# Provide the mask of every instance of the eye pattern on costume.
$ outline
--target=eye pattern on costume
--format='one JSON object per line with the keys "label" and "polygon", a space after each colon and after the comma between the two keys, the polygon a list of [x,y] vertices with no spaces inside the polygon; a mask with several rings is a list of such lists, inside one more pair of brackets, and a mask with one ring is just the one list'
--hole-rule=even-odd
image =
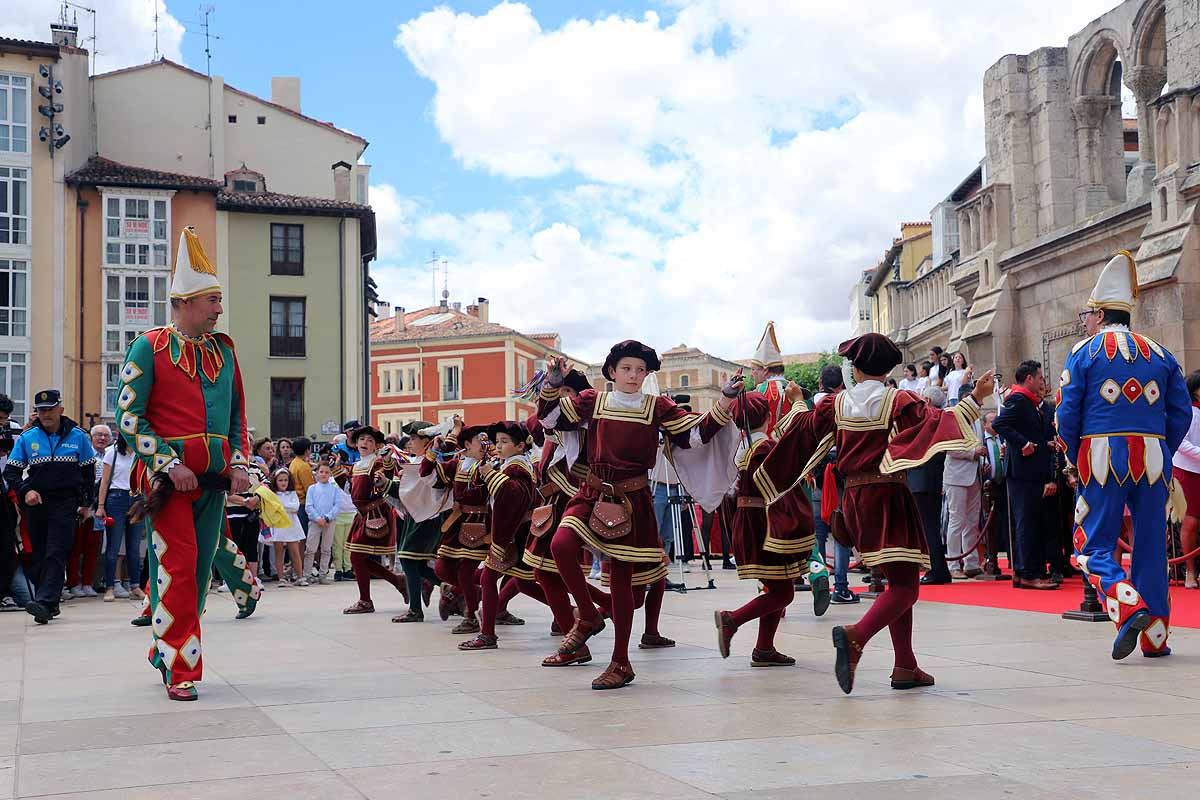
{"label": "eye pattern on costume", "polygon": [[1101,386],[1099,391],[1102,398],[1111,404],[1115,402],[1121,395],[1121,388],[1113,379],[1107,379]]}
{"label": "eye pattern on costume", "polygon": [[118,407],[123,411],[127,411],[130,406],[137,399],[137,393],[130,385],[124,385],[118,397]]}
{"label": "eye pattern on costume", "polygon": [[154,454],[157,448],[157,442],[154,437],[145,435],[138,435],[136,441],[137,449],[139,454],[148,456]]}
{"label": "eye pattern on costume", "polygon": [[164,568],[160,566],[158,572],[156,580],[160,600],[166,593],[170,585],[172,580],[169,573]]}
{"label": "eye pattern on costume", "polygon": [[239,552],[235,557],[233,563],[235,568],[244,569],[246,565],[246,560],[244,555]]}
{"label": "eye pattern on costume", "polygon": [[1161,397],[1161,390],[1156,381],[1152,381],[1144,386],[1144,395],[1148,404],[1153,406]]}
{"label": "eye pattern on costume", "polygon": [[174,648],[161,639],[157,640],[157,649],[168,669],[172,667],[178,653]]}
{"label": "eye pattern on costume", "polygon": [[1167,639],[1169,634],[1169,630],[1168,626],[1162,618],[1157,618],[1142,634],[1156,651],[1161,650]]}
{"label": "eye pattern on costume", "polygon": [[1084,520],[1090,511],[1090,507],[1081,494],[1078,498],[1075,509],[1074,520],[1077,525],[1081,525]]}
{"label": "eye pattern on costume", "polygon": [[1107,614],[1112,622],[1119,623],[1120,619],[1120,605],[1115,597],[1107,597],[1105,602]]}
{"label": "eye pattern on costume", "polygon": [[162,536],[157,531],[153,531],[151,538],[151,545],[156,556],[161,560],[167,549],[166,543]]}
{"label": "eye pattern on costume", "polygon": [[176,619],[171,614],[164,604],[160,602],[155,609],[152,622],[155,635],[160,638],[164,638]]}
{"label": "eye pattern on costume", "polygon": [[200,659],[201,653],[201,647],[200,642],[197,636],[193,634],[184,644],[179,653],[180,656],[188,666],[190,668],[194,668]]}
{"label": "eye pattern on costume", "polygon": [[1143,395],[1144,389],[1139,381],[1131,377],[1124,384],[1121,388],[1121,392],[1130,403],[1133,403]]}
{"label": "eye pattern on costume", "polygon": [[1060,385],[1065,386],[1069,385],[1070,381],[1070,374],[1068,369],[1064,369],[1061,375],[1060,380]]}
{"label": "eye pattern on costume", "polygon": [[153,458],[153,471],[160,472],[170,464],[175,459],[161,454],[155,454]]}
{"label": "eye pattern on costume", "polygon": [[122,414],[119,426],[121,431],[126,434],[133,435],[136,433],[138,424],[140,419],[137,415],[127,412]]}
{"label": "eye pattern on costume", "polygon": [[249,597],[244,590],[238,589],[233,592],[233,599],[235,600],[235,604],[240,607],[245,605]]}
{"label": "eye pattern on costume", "polygon": [[134,362],[130,361],[125,364],[120,374],[120,378],[123,383],[129,383],[137,379],[143,375],[143,371]]}

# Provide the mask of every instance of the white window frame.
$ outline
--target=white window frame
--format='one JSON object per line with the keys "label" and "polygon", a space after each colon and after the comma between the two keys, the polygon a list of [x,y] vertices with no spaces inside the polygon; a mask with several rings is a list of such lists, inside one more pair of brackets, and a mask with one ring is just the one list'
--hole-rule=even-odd
{"label": "white window frame", "polygon": [[403,427],[407,423],[419,420],[420,418],[418,414],[414,412],[400,412],[395,413],[380,414],[378,418],[380,429],[385,435],[394,434],[400,434]]}
{"label": "white window frame", "polygon": [[[29,410],[29,386],[31,353],[27,350],[5,350],[0,352],[0,392],[5,394],[14,402],[14,409],[11,416],[12,420],[22,423],[28,418]],[[12,367],[20,367],[23,371],[23,389],[19,391],[14,391]],[[14,357],[19,357],[19,363],[14,363]]]}
{"label": "white window frame", "polygon": [[[35,94],[33,74],[0,72],[0,93],[6,95],[5,102],[0,103],[0,125],[6,128],[9,135],[5,138],[9,144],[0,150],[0,154],[21,159],[28,165],[32,145],[30,140],[32,104],[32,95]],[[13,111],[18,106],[12,102],[12,91],[15,86],[14,81],[24,83],[25,100],[20,106],[25,122],[15,121]],[[12,149],[12,130],[18,127],[24,127],[24,149],[18,150]]]}
{"label": "white window frame", "polygon": [[388,397],[420,394],[420,371],[418,362],[386,362],[379,365],[377,369],[379,380],[379,396]]}
{"label": "white window frame", "polygon": [[[101,364],[102,394],[102,415],[107,418],[115,417],[115,401],[120,382],[118,375],[130,342],[143,331],[168,322],[170,313],[169,308],[170,272],[161,270],[146,271],[135,268],[128,269],[103,269]],[[128,283],[129,279],[143,279],[147,281],[148,298],[147,303],[148,314],[145,321],[135,321],[127,318],[132,307],[127,300]],[[110,298],[108,294],[109,281],[113,278],[118,281],[118,297]],[[117,333],[117,348],[109,349],[109,332]],[[118,309],[119,317],[115,322],[109,316],[111,302]],[[162,281],[161,299],[155,300],[155,281]],[[156,321],[154,304],[159,302],[162,313]]]}
{"label": "white window frame", "polygon": [[465,419],[466,415],[463,408],[458,408],[456,409],[445,409],[437,411],[437,424],[453,419],[456,416]]}
{"label": "white window frame", "polygon": [[[459,358],[455,359],[438,359],[437,363],[439,388],[438,395],[438,402],[459,402],[465,398],[464,381],[464,359]],[[456,367],[458,371],[458,388],[457,397],[446,397],[446,368]]]}
{"label": "white window frame", "polygon": [[[9,240],[14,239],[13,232],[20,226],[23,241],[0,242],[0,254],[13,253],[29,255],[32,251],[30,236],[31,223],[30,210],[30,194],[31,170],[29,166],[11,165],[0,163],[0,194],[5,200],[6,211],[0,211],[0,215],[8,219]],[[14,200],[14,184],[18,180],[24,187],[21,198],[24,214],[13,214]],[[14,175],[19,171],[21,175]]]}
{"label": "white window frame", "polygon": [[516,388],[523,387],[528,382],[529,372],[529,360],[519,355],[517,358],[518,375]]}
{"label": "white window frame", "polygon": [[[6,319],[0,319],[0,343],[10,339],[25,340],[30,338],[29,302],[30,290],[30,260],[26,258],[10,258],[0,255],[0,282],[7,281],[9,285],[9,305],[0,305],[0,315]],[[16,304],[13,299],[19,283],[24,297],[24,304]],[[12,268],[18,263],[24,267],[19,270]],[[17,333],[15,328],[19,324],[23,329]],[[8,333],[4,333],[4,326],[8,326]],[[20,275],[20,281],[15,279]]]}
{"label": "white window frame", "polygon": [[[126,268],[170,271],[172,263],[171,235],[172,231],[172,201],[174,190],[117,189],[101,187],[102,231],[103,235],[102,263],[106,269]],[[147,203],[146,236],[129,230],[131,221],[142,218],[129,216],[129,201],[140,201]],[[113,219],[117,221],[117,234],[111,236],[110,223]],[[110,216],[111,203],[117,203],[117,217]],[[164,215],[159,218],[157,202],[163,204]],[[145,263],[141,262],[144,247]]]}

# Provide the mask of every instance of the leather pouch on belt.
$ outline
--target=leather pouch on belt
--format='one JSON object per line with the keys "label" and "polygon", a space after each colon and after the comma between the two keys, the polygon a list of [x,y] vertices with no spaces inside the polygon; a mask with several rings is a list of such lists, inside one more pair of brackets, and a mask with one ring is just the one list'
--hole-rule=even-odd
{"label": "leather pouch on belt", "polygon": [[629,534],[632,530],[631,508],[625,503],[608,501],[602,499],[595,503],[589,519],[589,527],[596,535],[605,540],[613,540],[621,538]]}
{"label": "leather pouch on belt", "polygon": [[552,529],[554,517],[554,504],[547,504],[538,507],[532,510],[531,515],[530,533],[534,536],[540,538]]}
{"label": "leather pouch on belt", "polygon": [[475,548],[485,543],[490,539],[489,534],[488,527],[485,523],[473,522],[465,522],[460,525],[459,538],[461,543],[466,547]]}

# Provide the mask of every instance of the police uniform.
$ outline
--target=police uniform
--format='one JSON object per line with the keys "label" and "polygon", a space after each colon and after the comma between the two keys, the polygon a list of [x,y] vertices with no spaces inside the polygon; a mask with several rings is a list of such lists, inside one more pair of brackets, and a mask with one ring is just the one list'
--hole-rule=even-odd
{"label": "police uniform", "polygon": [[[1074,346],[1061,376],[1056,415],[1059,435],[1078,474],[1073,543],[1078,565],[1104,599],[1105,609],[1118,630],[1112,654],[1115,659],[1129,655],[1138,641],[1145,656],[1168,655],[1169,609],[1166,538],[1166,511],[1172,475],[1172,456],[1192,423],[1190,398],[1180,366],[1172,354],[1156,342],[1121,325],[1109,325]],[[1088,302],[1088,309],[1130,311],[1138,293],[1135,261],[1130,253],[1122,251],[1105,266]],[[1130,575],[1113,556],[1127,506],[1132,520],[1134,549]]]}
{"label": "police uniform", "polygon": [[[33,576],[37,585],[35,600],[25,606],[39,624],[45,624],[58,613],[65,575],[65,565],[73,544],[78,510],[91,504],[94,486],[96,454],[85,431],[63,414],[57,432],[49,433],[37,421],[17,438],[4,470],[4,482],[15,491],[28,525],[33,553]],[[35,409],[54,408],[63,405],[58,389],[39,390],[34,399]],[[37,505],[28,505],[26,499],[29,492],[36,492],[42,500]]]}

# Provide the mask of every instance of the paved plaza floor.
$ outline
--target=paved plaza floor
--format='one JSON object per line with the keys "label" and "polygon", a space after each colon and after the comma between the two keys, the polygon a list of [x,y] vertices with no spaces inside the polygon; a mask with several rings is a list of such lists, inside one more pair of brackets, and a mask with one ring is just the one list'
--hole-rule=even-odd
{"label": "paved plaza floor", "polygon": [[1161,661],[1108,659],[1111,625],[1064,622],[1051,615],[931,603],[918,605],[915,636],[922,666],[937,677],[936,689],[895,692],[886,683],[892,660],[886,633],[867,650],[853,697],[842,696],[832,674],[831,626],[856,620],[865,606],[834,606],[823,619],[813,618],[808,595],[800,595],[781,628],[777,646],[799,660],[795,669],[751,669],[754,625],[738,633],[730,660],[721,660],[715,648],[711,611],[747,600],[754,586],[718,572],[718,590],[667,595],[661,631],[680,643],[671,650],[632,652],[637,681],[622,691],[594,692],[588,683],[606,664],[611,633],[601,634],[592,650],[598,660],[581,668],[545,669],[538,662],[555,647],[546,610],[521,597],[511,607],[530,624],[501,629],[501,650],[461,653],[447,623],[398,625],[388,621],[402,606],[386,584],[374,583],[378,613],[352,618],[339,612],[355,598],[353,584],[268,591],[256,616],[237,623],[229,595],[212,595],[204,624],[206,672],[198,703],[171,703],[144,657],[149,632],[128,625],[134,605],[74,600],[50,627],[36,627],[25,614],[0,614],[0,798],[315,798],[647,798],[809,798],[815,785],[829,798],[1060,798],[1074,794],[1128,797],[1183,796],[1200,776],[1200,632],[1174,631],[1175,656]]}

